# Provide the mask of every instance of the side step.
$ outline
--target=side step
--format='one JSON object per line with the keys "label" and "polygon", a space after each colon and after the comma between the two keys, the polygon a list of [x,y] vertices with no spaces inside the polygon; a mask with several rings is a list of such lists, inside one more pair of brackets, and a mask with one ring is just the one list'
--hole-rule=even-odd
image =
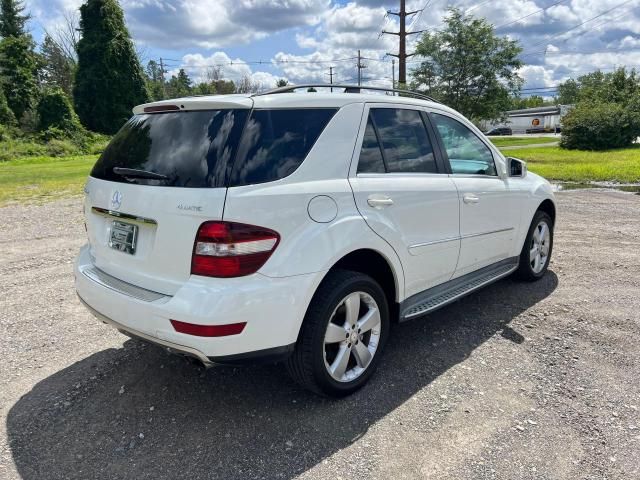
{"label": "side step", "polygon": [[400,310],[400,322],[434,311],[510,274],[517,269],[519,257],[513,257],[450,281],[417,294],[402,302]]}

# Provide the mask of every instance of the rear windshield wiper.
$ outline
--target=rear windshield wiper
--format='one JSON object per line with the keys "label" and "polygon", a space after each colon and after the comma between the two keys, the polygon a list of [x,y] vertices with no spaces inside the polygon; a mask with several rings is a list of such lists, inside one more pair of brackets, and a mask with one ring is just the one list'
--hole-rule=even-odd
{"label": "rear windshield wiper", "polygon": [[141,178],[159,180],[169,180],[169,177],[165,175],[149,171],[143,170],[120,167],[113,167],[112,171],[116,174],[124,177],[135,178]]}

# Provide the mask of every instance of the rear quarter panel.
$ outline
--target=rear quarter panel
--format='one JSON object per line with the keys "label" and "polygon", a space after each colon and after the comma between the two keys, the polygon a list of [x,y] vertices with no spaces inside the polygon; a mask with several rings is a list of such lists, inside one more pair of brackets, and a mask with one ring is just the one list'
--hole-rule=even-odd
{"label": "rear quarter panel", "polygon": [[[404,278],[400,262],[394,250],[368,227],[356,208],[352,192],[347,178],[354,147],[360,126],[363,104],[357,103],[342,107],[327,126],[302,164],[293,174],[281,180],[262,184],[228,188],[223,220],[248,223],[273,229],[280,234],[281,240],[273,255],[258,273],[271,277],[285,277],[327,271],[342,257],[355,250],[366,248],[376,250],[386,258],[395,274],[398,300],[402,300],[404,289]],[[335,219],[324,223],[315,222],[309,215],[309,203],[315,196],[329,196],[335,203]],[[319,275],[318,284],[324,275]]]}

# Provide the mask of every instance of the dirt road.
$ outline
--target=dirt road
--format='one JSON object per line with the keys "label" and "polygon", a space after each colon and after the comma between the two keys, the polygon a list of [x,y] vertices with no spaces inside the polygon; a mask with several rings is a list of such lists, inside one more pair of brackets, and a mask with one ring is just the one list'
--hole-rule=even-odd
{"label": "dirt road", "polygon": [[84,238],[79,199],[72,199],[39,206],[11,206],[0,210],[0,479],[124,478],[265,479],[283,478],[360,479],[416,478],[455,479],[640,479],[640,197],[631,194],[577,191],[559,194],[560,209],[553,262],[549,274],[537,284],[523,284],[506,279],[423,319],[400,325],[393,332],[380,369],[370,384],[354,396],[338,402],[321,399],[297,388],[279,367],[200,369],[157,348],[136,343],[92,319],[77,302],[72,284],[72,261]]}

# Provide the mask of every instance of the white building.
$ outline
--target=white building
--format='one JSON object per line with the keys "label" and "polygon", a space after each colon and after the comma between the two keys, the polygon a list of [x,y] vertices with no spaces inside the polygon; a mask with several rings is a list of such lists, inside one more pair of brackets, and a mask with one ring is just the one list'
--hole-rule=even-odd
{"label": "white building", "polygon": [[556,106],[548,106],[506,111],[507,118],[505,122],[495,122],[488,125],[487,129],[506,126],[512,129],[513,134],[536,133],[548,132],[553,133],[561,130],[561,119],[568,112],[572,105],[558,105]]}

